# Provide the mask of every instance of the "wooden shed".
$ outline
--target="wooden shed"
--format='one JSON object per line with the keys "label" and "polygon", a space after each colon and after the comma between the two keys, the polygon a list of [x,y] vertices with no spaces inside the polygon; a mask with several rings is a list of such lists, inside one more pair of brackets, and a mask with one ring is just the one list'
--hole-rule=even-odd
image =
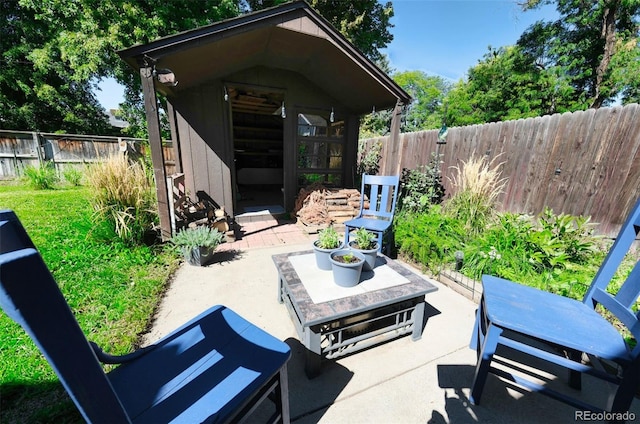
{"label": "wooden shed", "polygon": [[361,53],[304,1],[296,1],[181,33],[120,51],[120,57],[141,73],[154,169],[157,184],[161,225],[164,237],[170,237],[171,228],[160,136],[156,91],[165,95],[168,102],[168,117],[176,150],[177,169],[184,173],[187,192],[192,195],[203,190],[234,217],[257,205],[291,211],[300,188],[317,181],[337,187],[352,187],[354,181],[360,116],[378,110],[395,108],[393,129],[397,137],[400,106],[410,101],[410,96],[387,75]]}

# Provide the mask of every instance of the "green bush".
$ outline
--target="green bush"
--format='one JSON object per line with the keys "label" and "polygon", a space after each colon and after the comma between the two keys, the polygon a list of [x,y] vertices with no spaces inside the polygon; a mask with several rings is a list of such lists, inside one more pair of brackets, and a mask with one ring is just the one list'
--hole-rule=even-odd
{"label": "green bush", "polygon": [[459,247],[464,253],[464,262],[463,273],[474,279],[479,280],[482,274],[489,274],[509,279],[522,280],[530,277],[537,271],[531,259],[531,247],[528,241],[529,235],[533,230],[533,225],[529,216],[506,213],[500,215],[494,225],[488,227],[482,232],[465,240],[460,240],[465,244]]}
{"label": "green bush", "polygon": [[379,170],[382,147],[382,143],[378,142],[372,145],[371,148],[365,150],[365,144],[360,140],[358,148],[359,155],[357,165],[356,179],[355,183],[357,187],[361,186],[363,174],[372,175],[376,175]]}
{"label": "green bush", "polygon": [[454,252],[462,252],[463,260],[460,271],[469,278],[480,280],[483,273],[515,281],[563,295],[581,299],[605,256],[607,248],[595,233],[595,225],[586,217],[562,214],[556,215],[548,207],[537,217],[518,214],[497,212],[496,203],[506,183],[500,175],[499,165],[483,157],[474,157],[456,168],[452,179],[453,195],[440,206],[422,209],[427,202],[419,193],[427,186],[428,174],[405,171],[403,175],[405,196],[400,215],[394,222],[396,239],[399,252],[436,273],[444,266],[458,265]]}
{"label": "green bush", "polygon": [[460,248],[461,241],[464,237],[464,230],[458,221],[442,214],[440,205],[435,205],[425,213],[408,213],[404,212],[397,214],[394,220],[394,234],[399,253],[408,257],[437,273],[442,265],[449,262],[453,258],[454,252]]}
{"label": "green bush", "polygon": [[31,166],[24,167],[23,175],[30,186],[36,189],[53,189],[58,179],[54,164],[49,163],[44,163],[37,167]]}
{"label": "green bush", "polygon": [[435,273],[445,266],[455,264],[455,251],[463,251],[464,258],[461,273],[478,281],[483,274],[489,274],[574,298],[581,299],[605,256],[607,248],[601,237],[594,234],[594,227],[587,218],[562,214],[557,216],[547,209],[537,218],[526,215],[509,213],[497,214],[495,219],[481,231],[473,233],[467,231],[463,222],[448,215],[438,206],[434,206],[425,214],[410,213],[400,214],[394,223],[396,242],[402,255],[420,263]]}
{"label": "green bush", "polygon": [[444,196],[444,188],[442,184],[437,160],[434,155],[430,164],[421,166],[415,169],[403,169],[400,181],[400,193],[398,201],[398,209],[408,212],[426,212],[432,204],[437,204],[441,203]]}

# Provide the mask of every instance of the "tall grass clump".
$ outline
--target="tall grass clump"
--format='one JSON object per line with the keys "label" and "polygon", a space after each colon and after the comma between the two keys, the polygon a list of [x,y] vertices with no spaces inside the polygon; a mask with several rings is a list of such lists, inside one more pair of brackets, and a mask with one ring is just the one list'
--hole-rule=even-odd
{"label": "tall grass clump", "polygon": [[54,165],[50,163],[44,163],[37,167],[31,166],[24,167],[23,177],[32,188],[38,189],[49,190],[54,188],[55,184],[58,180],[58,177]]}
{"label": "tall grass clump", "polygon": [[81,185],[83,176],[83,171],[77,168],[72,167],[64,170],[63,175],[64,179],[71,185],[76,187]]}
{"label": "tall grass clump", "polygon": [[146,231],[150,230],[156,222],[157,218],[156,200],[152,176],[142,161],[130,161],[125,155],[114,155],[105,161],[93,164],[88,169],[86,175],[87,183],[92,189],[91,203],[95,212],[94,220],[109,223],[119,238],[130,243],[138,244],[143,241]]}
{"label": "tall grass clump", "polygon": [[446,213],[462,222],[467,230],[473,234],[477,234],[483,230],[495,216],[497,200],[507,183],[507,179],[501,177],[501,163],[495,163],[499,155],[488,161],[485,155],[480,157],[474,155],[466,162],[462,161],[462,166],[454,166],[454,175],[450,179],[453,189],[453,195],[445,204]]}

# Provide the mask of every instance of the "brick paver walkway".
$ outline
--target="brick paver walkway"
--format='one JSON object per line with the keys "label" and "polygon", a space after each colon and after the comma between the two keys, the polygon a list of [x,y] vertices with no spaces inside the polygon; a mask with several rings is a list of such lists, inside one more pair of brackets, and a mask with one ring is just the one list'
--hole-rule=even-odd
{"label": "brick paver walkway", "polygon": [[309,234],[299,225],[292,221],[282,220],[278,220],[275,218],[264,219],[257,221],[239,223],[240,227],[239,235],[235,241],[221,244],[217,249],[219,251],[238,250],[289,244],[303,244],[307,242],[310,244],[317,238],[317,234]]}

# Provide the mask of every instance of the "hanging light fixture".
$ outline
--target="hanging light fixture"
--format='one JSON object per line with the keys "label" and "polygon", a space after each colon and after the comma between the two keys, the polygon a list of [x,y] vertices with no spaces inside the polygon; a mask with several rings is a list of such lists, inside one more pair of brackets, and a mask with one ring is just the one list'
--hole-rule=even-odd
{"label": "hanging light fixture", "polygon": [[282,100],[281,111],[281,116],[283,119],[286,118],[285,102],[283,101]]}
{"label": "hanging light fixture", "polygon": [[333,107],[332,107],[329,119],[332,124],[335,120],[334,111]]}
{"label": "hanging light fixture", "polygon": [[174,87],[178,85],[178,81],[175,75],[172,70],[164,68],[156,69],[154,65],[153,71],[153,75],[157,80],[161,84],[169,86]]}
{"label": "hanging light fixture", "polygon": [[227,103],[229,99],[229,95],[227,89],[227,88],[228,87],[224,86],[224,99]]}

